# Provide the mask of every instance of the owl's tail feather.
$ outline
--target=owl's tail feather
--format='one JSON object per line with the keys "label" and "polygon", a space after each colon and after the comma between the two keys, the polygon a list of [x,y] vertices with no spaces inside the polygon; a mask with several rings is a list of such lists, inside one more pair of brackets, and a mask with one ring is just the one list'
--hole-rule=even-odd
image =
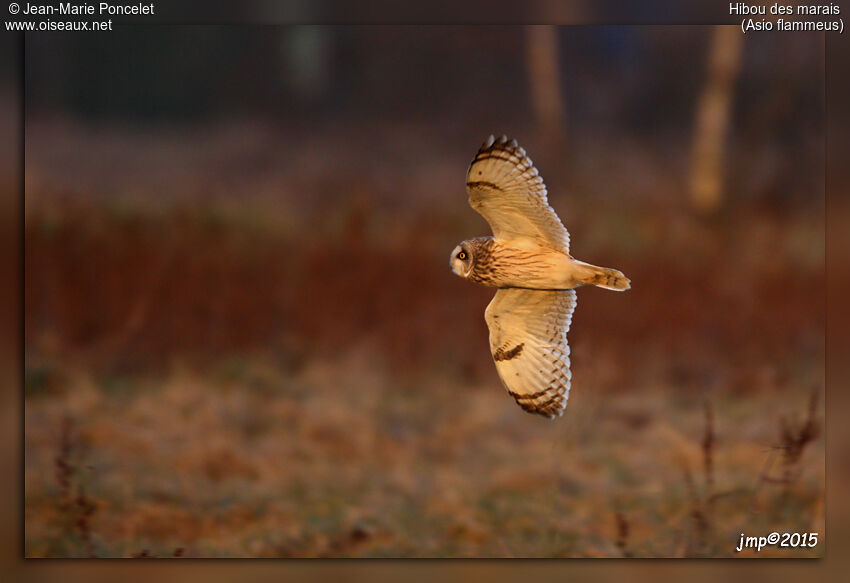
{"label": "owl's tail feather", "polygon": [[574,262],[580,266],[579,275],[579,281],[585,285],[593,285],[603,288],[616,291],[624,291],[630,289],[630,280],[621,272],[615,269],[600,267],[578,261]]}

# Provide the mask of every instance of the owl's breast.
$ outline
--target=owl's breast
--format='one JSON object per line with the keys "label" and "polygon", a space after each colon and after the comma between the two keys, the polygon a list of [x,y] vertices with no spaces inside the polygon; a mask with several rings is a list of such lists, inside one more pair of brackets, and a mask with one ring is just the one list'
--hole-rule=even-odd
{"label": "owl's breast", "polygon": [[486,253],[477,256],[468,279],[487,286],[503,288],[509,287],[539,289],[570,289],[576,287],[578,283],[573,276],[572,261],[568,255],[543,247],[529,249],[512,246],[495,240]]}

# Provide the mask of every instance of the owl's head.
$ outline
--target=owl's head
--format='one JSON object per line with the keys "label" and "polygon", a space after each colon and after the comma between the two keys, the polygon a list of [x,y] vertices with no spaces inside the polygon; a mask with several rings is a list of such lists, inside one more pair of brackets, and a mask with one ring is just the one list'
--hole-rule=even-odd
{"label": "owl's head", "polygon": [[455,247],[450,257],[450,267],[454,273],[463,278],[467,278],[472,270],[473,266],[473,261],[474,245],[469,241],[465,241]]}

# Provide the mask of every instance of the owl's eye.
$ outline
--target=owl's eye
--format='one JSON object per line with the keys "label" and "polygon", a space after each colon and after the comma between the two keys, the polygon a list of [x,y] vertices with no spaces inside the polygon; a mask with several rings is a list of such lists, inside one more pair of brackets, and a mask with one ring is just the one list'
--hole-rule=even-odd
{"label": "owl's eye", "polygon": [[457,258],[461,260],[466,260],[467,256],[467,253],[464,251],[462,251],[458,253]]}

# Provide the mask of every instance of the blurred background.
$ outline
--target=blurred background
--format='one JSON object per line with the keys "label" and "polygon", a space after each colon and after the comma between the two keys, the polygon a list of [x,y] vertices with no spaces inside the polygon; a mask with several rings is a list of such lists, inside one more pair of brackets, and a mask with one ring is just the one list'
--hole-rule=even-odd
{"label": "blurred background", "polygon": [[[737,27],[361,26],[133,27],[105,35],[29,35],[25,45],[25,555],[29,557],[343,557],[588,557],[821,556],[823,547],[735,552],[741,533],[823,532],[824,218],[824,39],[814,35],[741,36]],[[465,200],[464,171],[488,133],[514,136],[536,162],[579,259],[620,269],[633,280],[629,293],[582,288],[571,332],[573,386],[565,417],[553,422],[524,413],[504,391],[491,361],[483,312],[494,291],[462,281],[448,270],[448,253],[461,240],[490,231]]]}

